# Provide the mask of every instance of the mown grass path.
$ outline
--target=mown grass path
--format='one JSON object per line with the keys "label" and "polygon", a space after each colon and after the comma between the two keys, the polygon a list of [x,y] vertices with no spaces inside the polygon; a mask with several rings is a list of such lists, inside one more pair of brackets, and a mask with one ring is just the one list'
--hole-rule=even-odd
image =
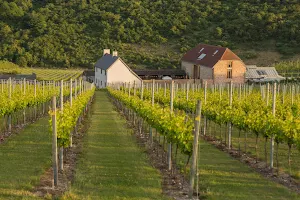
{"label": "mown grass path", "polygon": [[51,135],[48,131],[48,117],[45,117],[28,126],[18,134],[12,136],[6,141],[0,145],[0,199],[37,199],[37,197],[31,192],[39,182],[40,177],[51,164]]}
{"label": "mown grass path", "polygon": [[162,195],[161,182],[161,177],[158,171],[150,166],[146,154],[137,145],[132,134],[131,130],[126,128],[125,120],[120,117],[118,112],[113,109],[113,105],[109,101],[106,92],[102,91],[97,91],[95,95],[95,102],[92,108],[91,124],[84,141],[83,153],[78,163],[74,182],[71,187],[70,191],[64,195],[63,199],[88,199],[109,200],[128,199],[132,200],[161,199],[169,199]]}
{"label": "mown grass path", "polygon": [[292,200],[300,199],[300,196],[279,184],[267,179],[253,170],[248,166],[233,158],[227,153],[221,151],[214,146],[202,140],[200,150],[200,159],[199,163],[200,175],[200,190],[201,190],[203,199],[214,199],[231,200],[235,199],[244,200],[252,200],[256,199],[267,200]]}

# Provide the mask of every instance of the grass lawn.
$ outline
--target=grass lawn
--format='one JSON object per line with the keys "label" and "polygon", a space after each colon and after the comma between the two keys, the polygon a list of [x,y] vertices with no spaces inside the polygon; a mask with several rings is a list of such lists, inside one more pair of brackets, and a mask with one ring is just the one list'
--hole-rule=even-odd
{"label": "grass lawn", "polygon": [[39,183],[40,176],[51,164],[51,136],[48,132],[48,118],[41,118],[36,123],[29,125],[17,135],[14,135],[8,139],[5,143],[0,144],[0,155],[1,159],[0,168],[0,199],[38,199],[31,192],[35,185]]}
{"label": "grass lawn", "polygon": [[117,112],[113,110],[113,106],[109,101],[106,92],[102,91],[97,91],[91,119],[91,125],[85,137],[83,153],[78,163],[74,182],[71,187],[70,191],[65,194],[63,199],[87,199],[110,200],[126,199],[135,200],[158,199],[163,200],[168,198],[162,195],[161,182],[161,177],[158,170],[154,169],[149,163],[146,155],[137,145],[131,130],[126,128],[125,120],[121,118]]}

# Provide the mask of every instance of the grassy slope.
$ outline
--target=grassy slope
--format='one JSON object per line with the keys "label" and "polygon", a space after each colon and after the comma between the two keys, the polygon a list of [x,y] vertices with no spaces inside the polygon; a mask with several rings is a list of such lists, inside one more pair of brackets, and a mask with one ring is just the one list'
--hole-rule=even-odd
{"label": "grassy slope", "polygon": [[36,199],[36,197],[30,192],[39,181],[39,178],[46,168],[50,166],[51,156],[51,135],[47,133],[48,127],[48,118],[42,118],[35,123],[27,127],[17,135],[12,136],[9,140],[2,144],[0,144],[0,156],[2,161],[0,165],[0,199]]}
{"label": "grassy slope", "polygon": [[161,178],[157,170],[153,169],[149,164],[145,155],[135,143],[131,131],[125,128],[125,121],[119,117],[119,114],[113,110],[113,105],[109,102],[105,92],[96,92],[96,102],[93,106],[93,114],[90,128],[85,139],[85,144],[83,156],[80,160],[76,173],[75,180],[70,192],[63,197],[66,199],[128,199],[134,200],[153,199],[167,199],[161,193]]}

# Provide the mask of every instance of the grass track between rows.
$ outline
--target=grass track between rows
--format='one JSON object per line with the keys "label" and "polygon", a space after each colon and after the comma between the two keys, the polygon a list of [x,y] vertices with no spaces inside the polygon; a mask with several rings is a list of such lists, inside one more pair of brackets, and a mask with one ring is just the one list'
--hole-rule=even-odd
{"label": "grass track between rows", "polygon": [[77,168],[74,182],[71,187],[70,191],[65,194],[63,199],[84,199],[115,200],[122,199],[139,200],[158,199],[163,200],[168,198],[162,195],[161,182],[161,177],[158,170],[154,169],[149,163],[147,156],[140,147],[138,147],[130,129],[126,128],[126,123],[113,108],[113,106],[109,100],[105,91],[97,91],[94,104],[92,108],[91,125],[85,137],[83,152],[79,161]]}
{"label": "grass track between rows", "polygon": [[0,199],[15,199],[13,200],[22,199],[22,200],[29,199],[39,199],[30,191],[39,183],[40,177],[51,164],[51,135],[48,131],[48,118],[46,117],[38,120],[33,124],[29,125],[18,134],[11,136],[10,138],[0,145]]}

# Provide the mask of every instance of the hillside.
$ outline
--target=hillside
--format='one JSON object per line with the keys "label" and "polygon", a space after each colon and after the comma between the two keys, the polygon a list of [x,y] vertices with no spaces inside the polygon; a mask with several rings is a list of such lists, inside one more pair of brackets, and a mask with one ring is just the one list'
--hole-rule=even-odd
{"label": "hillside", "polygon": [[[9,60],[21,66],[56,67],[90,67],[101,56],[103,48],[117,49],[122,57],[134,67],[163,68],[173,68],[178,67],[180,57],[185,51],[199,43],[205,43],[230,47],[237,52],[243,58],[258,62],[254,59],[262,57],[258,64],[269,64],[287,56],[291,57],[300,52],[300,3],[296,0],[281,0],[271,1],[263,0],[259,1],[255,0],[240,1],[236,0],[229,1],[213,0],[139,0],[128,1],[124,0],[112,1],[90,0],[14,0],[6,1],[0,0],[0,60]],[[265,52],[271,52],[271,59],[267,61],[261,55]]]}

